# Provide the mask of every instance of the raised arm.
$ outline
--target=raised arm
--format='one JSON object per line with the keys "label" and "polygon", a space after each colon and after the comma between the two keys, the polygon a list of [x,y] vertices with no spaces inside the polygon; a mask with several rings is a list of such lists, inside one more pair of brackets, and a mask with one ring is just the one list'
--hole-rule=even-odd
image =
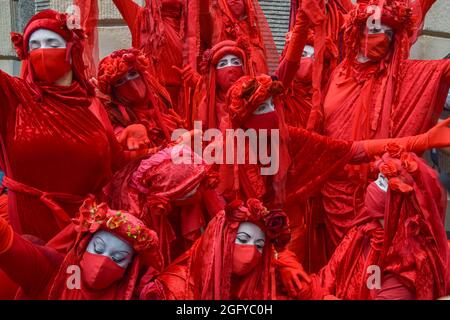
{"label": "raised arm", "polygon": [[306,14],[300,8],[297,12],[296,21],[292,31],[291,39],[288,45],[285,57],[283,58],[277,71],[277,75],[279,79],[285,87],[289,87],[300,65],[300,61],[304,47],[306,43],[308,34],[308,29],[310,25],[310,21]]}
{"label": "raised arm", "polygon": [[136,17],[138,16],[139,12],[142,8],[132,0],[113,0],[114,3],[123,18],[131,31],[133,31],[135,27]]}
{"label": "raised arm", "polygon": [[208,0],[199,0],[199,8],[200,30],[200,36],[201,40],[206,48],[210,48],[212,45],[212,31],[214,26],[212,20],[210,10],[210,1]]}

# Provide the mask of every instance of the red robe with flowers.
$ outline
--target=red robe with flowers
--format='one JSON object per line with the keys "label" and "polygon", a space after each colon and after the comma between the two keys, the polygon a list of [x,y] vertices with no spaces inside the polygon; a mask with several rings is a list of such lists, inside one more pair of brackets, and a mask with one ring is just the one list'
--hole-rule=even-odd
{"label": "red robe with flowers", "polygon": [[[411,3],[416,29],[409,37],[400,38],[402,29],[394,31],[394,47],[391,53],[379,63],[360,63],[356,61],[344,60],[332,74],[323,102],[323,133],[330,137],[347,140],[358,140],[412,136],[425,132],[435,124],[441,112],[450,84],[450,60],[424,61],[404,59],[401,55],[409,52],[409,43],[414,43],[426,13],[435,0],[419,0]],[[366,166],[347,166],[344,171],[337,172],[326,184],[321,192],[328,234],[334,246],[338,244],[350,226],[352,221],[361,211],[365,186],[370,178],[370,167]],[[349,51],[354,48],[345,48]]]}
{"label": "red robe with flowers", "polygon": [[0,71],[0,147],[0,162],[6,173],[4,183],[8,188],[10,222],[16,231],[23,234],[30,234],[47,241],[55,235],[70,222],[70,218],[76,213],[84,198],[89,194],[100,194],[103,187],[112,176],[113,163],[120,165],[123,159],[123,154],[110,128],[104,128],[108,125],[106,112],[96,99],[89,97],[85,90],[75,81],[69,87],[51,86],[39,86],[27,83],[23,80],[12,77]]}

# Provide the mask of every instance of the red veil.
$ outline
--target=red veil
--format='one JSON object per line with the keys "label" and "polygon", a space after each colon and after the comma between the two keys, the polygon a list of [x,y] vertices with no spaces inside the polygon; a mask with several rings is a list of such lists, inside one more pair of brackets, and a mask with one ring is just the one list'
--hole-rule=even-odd
{"label": "red veil", "polygon": [[[274,271],[272,263],[274,252],[274,246],[280,251],[290,239],[287,217],[283,212],[269,212],[263,207],[261,202],[255,199],[249,199],[246,204],[239,200],[233,202],[228,205],[225,211],[221,211],[209,224],[203,235],[196,241],[191,249],[179,258],[152,282],[146,285],[141,293],[141,299],[177,299],[226,300],[231,299],[260,300],[272,299],[276,297]],[[263,251],[262,263],[243,279],[237,281],[232,274],[232,264],[234,246],[237,231],[241,222],[252,222],[261,227],[270,241],[266,241]]]}
{"label": "red veil", "polygon": [[220,59],[227,54],[233,54],[237,56],[241,59],[243,64],[244,74],[252,76],[254,75],[254,70],[249,62],[248,54],[249,46],[248,42],[241,39],[238,42],[227,40],[219,42],[213,47],[205,51],[202,58],[201,66],[201,70],[203,74],[203,79],[199,83],[194,94],[192,116],[192,120],[203,120],[205,128],[218,128],[216,112],[217,105],[216,92],[216,66]]}

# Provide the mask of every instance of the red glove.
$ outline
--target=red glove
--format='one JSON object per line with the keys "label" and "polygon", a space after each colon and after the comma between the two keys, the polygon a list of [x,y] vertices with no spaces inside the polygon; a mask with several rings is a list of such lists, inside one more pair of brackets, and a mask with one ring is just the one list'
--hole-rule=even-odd
{"label": "red glove", "polygon": [[139,149],[144,148],[151,142],[148,137],[147,130],[144,125],[140,124],[132,124],[127,127],[121,132],[117,138],[120,144],[121,144],[130,151]]}
{"label": "red glove", "polygon": [[180,75],[182,79],[186,84],[188,86],[192,88],[195,88],[200,80],[201,76],[196,70],[195,71],[191,65],[188,65],[181,69],[175,66],[172,66],[172,69],[176,70]]}
{"label": "red glove", "polygon": [[14,234],[12,228],[6,220],[1,217],[0,218],[0,254],[1,254],[7,251],[11,248],[13,242]]}
{"label": "red glove", "polygon": [[406,151],[420,153],[432,148],[441,148],[450,146],[450,129],[448,126],[450,123],[450,117],[439,123],[427,132],[419,135],[409,137],[386,139],[368,140],[362,141],[365,150],[368,156],[372,158],[372,157],[383,154],[385,151],[385,146],[389,143],[395,143],[403,146]]}
{"label": "red glove", "polygon": [[302,288],[301,280],[302,280],[310,284],[311,280],[308,275],[304,270],[301,264],[299,263],[295,254],[288,250],[284,250],[278,254],[278,259],[274,261],[280,274],[282,282],[288,291],[291,297],[296,298],[299,292]]}
{"label": "red glove", "polygon": [[306,14],[299,8],[297,12],[295,25],[292,30],[292,36],[290,41],[286,52],[285,59],[292,62],[299,62],[302,55],[303,50],[306,43],[310,21]]}

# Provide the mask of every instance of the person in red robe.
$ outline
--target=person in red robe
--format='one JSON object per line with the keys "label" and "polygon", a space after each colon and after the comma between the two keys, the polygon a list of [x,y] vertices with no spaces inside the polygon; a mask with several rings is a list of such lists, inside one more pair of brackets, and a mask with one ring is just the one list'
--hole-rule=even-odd
{"label": "person in red robe", "polygon": [[380,173],[379,178],[368,186],[365,196],[365,206],[363,211],[337,248],[330,260],[317,274],[311,274],[309,283],[302,282],[300,290],[293,292],[296,299],[387,299],[391,300],[436,299],[445,296],[448,283],[447,272],[448,258],[448,247],[444,224],[447,200],[445,191],[439,181],[437,173],[415,154],[404,152],[399,145],[391,144],[387,147],[388,152],[376,163]]}
{"label": "person in red robe", "polygon": [[[102,189],[111,177],[113,171],[121,167],[127,157],[114,136],[104,108],[96,98],[94,88],[87,80],[84,74],[82,29],[68,29],[67,15],[51,10],[46,10],[34,15],[24,29],[24,34],[12,33],[12,40],[22,64],[22,78],[11,77],[0,70],[0,167],[6,171],[3,186],[8,187],[8,203],[9,219],[15,230],[21,234],[30,234],[46,242],[70,223],[70,219],[75,215],[85,196],[89,194],[101,195]],[[144,126],[136,125],[125,129],[123,140],[127,145],[133,141],[138,143],[146,138]]]}
{"label": "person in red robe", "polygon": [[144,271],[148,273],[157,273],[161,266],[161,256],[159,250],[158,238],[155,232],[147,228],[140,220],[126,212],[110,210],[104,203],[98,204],[92,199],[87,199],[80,208],[79,216],[72,223],[51,241],[57,242],[61,239],[70,239],[67,244],[70,249],[67,254],[60,253],[50,246],[39,246],[27,240],[15,232],[4,219],[0,219],[0,267],[21,286],[17,294],[15,299],[85,300],[128,300],[137,298],[139,281]]}
{"label": "person in red robe", "polygon": [[[224,201],[218,195],[214,188],[217,184],[217,179],[203,159],[186,146],[180,145],[169,147],[135,164],[130,164],[115,175],[108,187],[108,203],[111,208],[126,210],[138,217],[149,227],[157,232],[165,266],[186,251],[201,234],[205,230],[207,224],[225,205]],[[189,157],[191,163],[174,163],[173,158],[179,154]]]}
{"label": "person in red robe", "polygon": [[175,261],[165,270],[155,278],[141,284],[142,289],[140,295],[140,299],[178,300],[262,300],[273,299],[277,296],[273,263],[275,250],[281,251],[290,239],[287,216],[282,212],[269,212],[258,199],[249,199],[245,202],[237,200],[227,205],[225,209],[218,213],[208,225],[204,233],[189,250]]}
{"label": "person in red robe", "polygon": [[244,38],[250,43],[249,52],[249,65],[258,73],[269,73],[269,68],[268,64],[272,62],[276,64],[278,55],[271,33],[264,15],[259,5],[258,1],[250,0],[219,0],[217,1],[200,1],[199,11],[200,21],[200,37],[204,48],[211,48],[221,41],[228,40],[236,41],[240,38]]}
{"label": "person in red robe", "polygon": [[[419,134],[427,130],[435,124],[441,112],[449,86],[450,61],[446,60],[424,61],[408,60],[410,46],[415,40],[424,16],[434,1],[430,0],[416,1],[409,6],[409,1],[399,0],[387,0],[383,1],[361,1],[349,14],[344,36],[345,52],[344,61],[334,70],[324,95],[322,109],[311,113],[316,125],[311,126],[329,137],[350,140],[358,140],[402,137]],[[369,165],[354,165],[336,173],[325,185],[321,191],[328,237],[333,248],[337,246],[363,207],[366,186],[373,179]],[[372,23],[373,12],[368,9],[370,5],[380,5],[381,18]]]}
{"label": "person in red robe", "polygon": [[179,105],[181,97],[181,80],[179,76],[172,68],[173,65],[180,67],[183,65],[183,48],[185,40],[185,30],[188,22],[186,17],[187,3],[185,0],[146,0],[144,6],[141,6],[132,0],[113,0],[113,1],[126,23],[131,33],[133,47],[142,50],[149,60],[152,73],[156,76],[160,83],[165,86],[169,93],[175,109],[180,114],[184,114],[184,110],[179,109]]}
{"label": "person in red robe", "polygon": [[202,129],[221,128],[222,118],[227,114],[225,105],[226,95],[229,89],[238,79],[244,75],[253,75],[254,72],[249,63],[247,54],[248,44],[242,39],[238,42],[227,40],[220,42],[210,49],[205,51],[202,57],[201,68],[201,75],[196,72],[191,66],[186,66],[182,70],[178,70],[182,75],[183,80],[188,85],[195,89],[193,96],[192,105],[188,108],[191,112],[193,121],[202,121]]}
{"label": "person in red robe", "polygon": [[173,131],[186,126],[184,120],[173,110],[170,96],[166,89],[162,86],[152,74],[149,60],[143,52],[137,49],[132,48],[115,51],[103,59],[99,65],[97,81],[100,92],[105,95],[108,114],[117,137],[121,140],[123,136],[123,130],[128,126],[134,124],[141,124],[146,127],[148,140],[146,145],[150,148],[163,148],[172,142],[171,137]]}

